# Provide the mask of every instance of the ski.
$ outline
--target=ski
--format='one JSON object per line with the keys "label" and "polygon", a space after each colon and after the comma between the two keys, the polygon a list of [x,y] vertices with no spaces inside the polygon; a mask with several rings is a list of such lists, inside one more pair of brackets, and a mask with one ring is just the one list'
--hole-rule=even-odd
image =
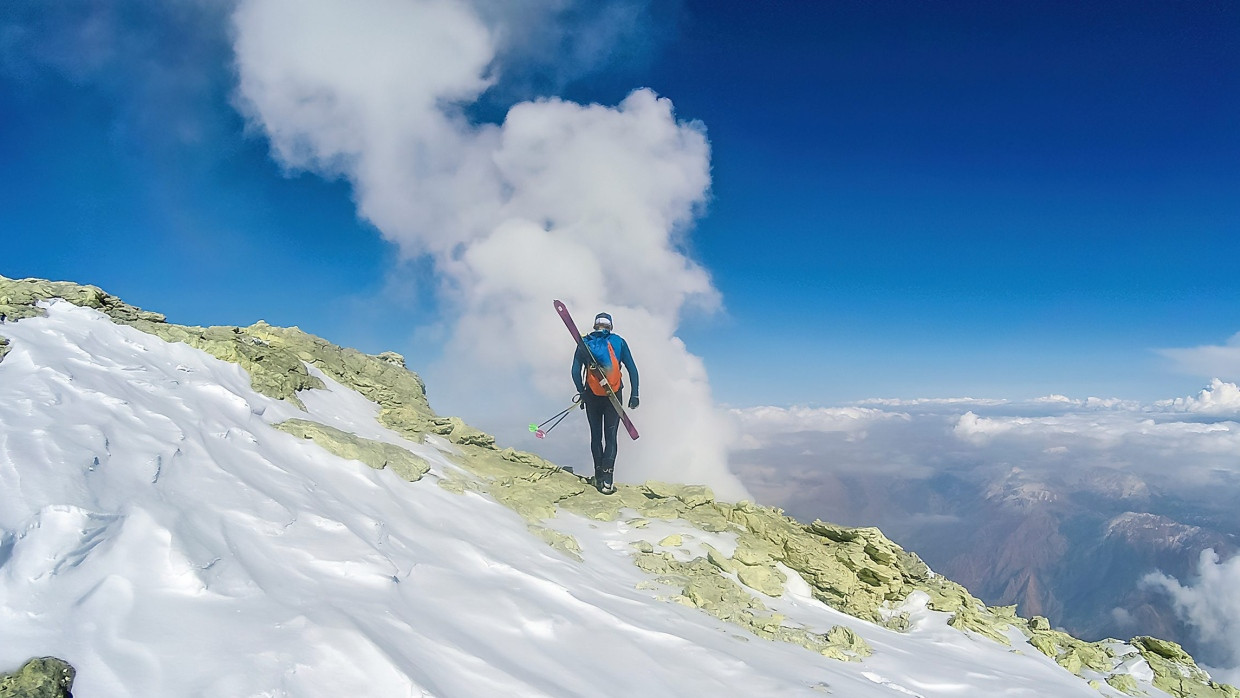
{"label": "ski", "polygon": [[579,352],[584,352],[585,356],[589,358],[588,370],[592,371],[604,387],[611,402],[632,440],[639,439],[638,431],[626,413],[618,397],[607,382],[605,373],[595,360],[585,343],[565,305],[560,300],[555,300],[554,305],[557,312],[576,341]]}

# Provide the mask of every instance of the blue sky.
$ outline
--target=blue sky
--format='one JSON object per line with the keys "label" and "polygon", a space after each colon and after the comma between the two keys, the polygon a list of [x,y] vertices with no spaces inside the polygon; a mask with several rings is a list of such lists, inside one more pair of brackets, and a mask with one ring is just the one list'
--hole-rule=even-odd
{"label": "blue sky", "polygon": [[[680,333],[691,351],[705,358],[716,399],[729,404],[832,404],[870,397],[1097,395],[1150,399],[1193,394],[1209,377],[1178,372],[1154,349],[1220,344],[1240,329],[1240,235],[1240,7],[1233,3],[734,2],[618,3],[640,11],[620,42],[599,54],[583,54],[584,39],[528,55],[474,109],[478,118],[498,120],[513,101],[552,94],[582,102],[618,103],[634,87],[647,86],[674,102],[678,119],[702,121],[712,148],[712,197],[685,244],[723,295],[722,313],[687,317]],[[238,113],[227,4],[134,2],[115,9],[86,2],[47,4],[18,0],[0,14],[0,221],[5,247],[0,273],[90,282],[185,324],[294,324],[346,346],[406,352],[415,366],[439,358],[444,322],[429,261],[399,261],[396,249],[356,215],[351,187],[310,174],[286,175],[269,155],[267,140]],[[567,70],[566,54],[586,62]]]}

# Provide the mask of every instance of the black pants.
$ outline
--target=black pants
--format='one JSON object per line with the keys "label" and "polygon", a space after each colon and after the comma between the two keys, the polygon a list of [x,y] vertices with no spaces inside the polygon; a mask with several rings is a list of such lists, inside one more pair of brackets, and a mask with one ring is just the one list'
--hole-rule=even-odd
{"label": "black pants", "polygon": [[[595,480],[609,483],[613,481],[614,464],[617,456],[618,442],[617,435],[620,417],[607,395],[599,396],[587,390],[584,400],[591,437],[591,451],[593,459]],[[616,392],[617,397],[623,404],[623,389]]]}

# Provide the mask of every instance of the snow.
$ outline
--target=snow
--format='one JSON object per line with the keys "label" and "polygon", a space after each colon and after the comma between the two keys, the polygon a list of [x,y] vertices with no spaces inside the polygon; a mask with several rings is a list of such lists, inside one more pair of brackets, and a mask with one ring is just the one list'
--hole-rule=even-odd
{"label": "snow", "polygon": [[[914,629],[901,634],[843,615],[814,600],[806,583],[789,570],[788,593],[763,602],[795,623],[823,633],[838,623],[849,626],[873,646],[875,655],[853,664],[826,658],[798,646],[771,641],[664,598],[670,593],[632,563],[633,543],[683,534],[682,559],[736,545],[732,535],[703,533],[684,521],[593,521],[564,512],[546,525],[578,538],[582,562],[566,557],[531,534],[524,519],[481,493],[454,494],[434,481],[458,469],[444,440],[414,444],[376,423],[377,406],[319,373],[328,388],[300,394],[306,410],[255,393],[241,368],[112,322],[102,314],[54,300],[44,317],[0,325],[13,350],[0,363],[0,671],[14,668],[32,656],[55,655],[78,668],[75,696],[675,696],[702,695],[769,696],[1120,696],[1110,688],[1093,689],[1014,636],[1012,648],[954,630],[916,594],[908,603]],[[432,464],[430,475],[415,484],[342,458],[270,426],[296,416],[409,448]]]}

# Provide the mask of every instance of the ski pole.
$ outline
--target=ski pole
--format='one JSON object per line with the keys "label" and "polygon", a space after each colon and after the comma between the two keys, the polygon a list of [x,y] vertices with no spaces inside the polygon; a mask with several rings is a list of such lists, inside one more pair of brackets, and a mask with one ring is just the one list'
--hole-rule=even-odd
{"label": "ski pole", "polygon": [[[576,407],[580,398],[577,396],[569,407],[546,420],[540,424],[529,424],[530,431],[534,433],[537,438],[543,438],[566,417],[568,413]],[[554,420],[553,424],[545,430],[541,428]]]}
{"label": "ski pole", "polygon": [[[581,399],[581,395],[575,395],[569,407],[558,413],[540,424],[529,424],[529,430],[539,439],[545,438],[547,434],[566,418],[569,413],[574,409],[578,407]],[[554,420],[553,424],[545,429],[541,428]]]}
{"label": "ski pole", "polygon": [[[545,438],[548,433],[564,419],[575,406],[574,405],[558,413],[541,424],[535,424],[531,423],[529,426],[530,431],[534,433],[536,437],[540,439]],[[551,426],[544,430],[540,428],[553,420],[555,420]]]}

